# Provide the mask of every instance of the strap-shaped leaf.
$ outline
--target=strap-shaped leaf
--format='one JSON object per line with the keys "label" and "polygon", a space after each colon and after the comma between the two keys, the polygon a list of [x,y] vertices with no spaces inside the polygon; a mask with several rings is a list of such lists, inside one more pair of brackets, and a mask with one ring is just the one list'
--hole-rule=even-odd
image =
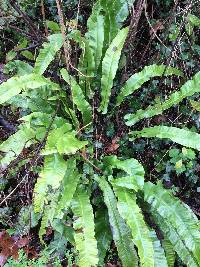
{"label": "strap-shaped leaf", "polygon": [[[167,258],[165,256],[165,252],[162,246],[161,247],[161,243],[159,239],[158,239],[155,231],[151,229],[150,232],[150,237],[153,243],[154,255],[154,259],[155,267],[161,267],[159,266],[166,267],[171,267],[169,266],[168,265]],[[174,265],[172,266],[174,267]]]}
{"label": "strap-shaped leaf", "polygon": [[82,53],[80,57],[78,68],[80,70],[79,77],[79,84],[81,87],[83,91],[88,98],[92,98],[91,89],[91,82],[96,70],[95,67],[95,60],[92,48],[91,48],[87,39],[83,38],[82,37],[82,42],[81,46],[82,50]]}
{"label": "strap-shaped leaf", "polygon": [[195,133],[188,130],[178,128],[174,127],[162,126],[153,126],[155,127],[144,128],[143,130],[139,131],[135,131],[131,132],[131,135],[133,135],[133,138],[130,138],[130,140],[134,140],[134,136],[141,137],[145,137],[149,138],[152,137],[156,137],[162,139],[166,139],[164,138],[170,139],[174,142],[175,142],[181,145],[195,149],[199,150],[200,152],[200,134]]}
{"label": "strap-shaped leaf", "polygon": [[98,262],[98,257],[97,242],[95,238],[95,233],[94,216],[92,207],[89,198],[87,191],[79,188],[76,193],[71,203],[72,210],[74,214],[74,222],[73,226],[75,230],[75,237],[76,249],[78,250],[79,254],[79,258],[78,265],[82,267],[86,267],[97,266]]}
{"label": "strap-shaped leaf", "polygon": [[4,153],[6,153],[0,161],[0,169],[5,169],[13,160],[19,156],[23,149],[28,147],[34,143],[35,142],[34,137],[35,139],[35,133],[33,129],[22,126],[20,130],[19,130],[14,134],[10,136],[7,140],[0,144],[0,151]]}
{"label": "strap-shaped leaf", "polygon": [[108,209],[109,219],[113,235],[113,238],[117,247],[118,253],[124,267],[137,266],[138,266],[138,261],[136,252],[134,248],[134,243],[133,245],[131,234],[129,229],[120,215],[118,210],[117,207],[117,201],[113,192],[113,191],[108,183],[105,179],[104,177],[97,177],[94,179],[96,179],[103,193],[105,203]]}
{"label": "strap-shaped leaf", "polygon": [[70,131],[71,127],[71,125],[67,124],[65,124],[61,127],[53,130],[49,133],[45,147],[43,151],[42,150],[42,155],[48,155],[56,153],[63,154],[74,154],[80,149],[85,147],[88,143],[87,141],[81,141],[75,137],[75,133]]}
{"label": "strap-shaped leaf", "polygon": [[54,192],[50,194],[49,193],[47,199],[50,203],[49,204],[45,206],[45,208],[43,212],[41,223],[39,231],[39,236],[41,243],[44,243],[43,239],[43,235],[46,234],[46,227],[51,226],[52,223],[57,210],[57,205],[59,196],[59,192]]}
{"label": "strap-shaped leaf", "polygon": [[95,60],[93,50],[89,43],[89,40],[81,35],[81,33],[79,30],[75,30],[68,34],[68,38],[73,40],[78,43],[82,51],[81,55],[79,59],[78,70],[79,68],[79,84],[85,94],[88,98],[92,98],[91,89],[91,82],[93,77],[94,77],[96,69],[95,68]]}
{"label": "strap-shaped leaf", "polygon": [[97,240],[97,244],[99,253],[99,261],[98,266],[104,266],[104,259],[109,248],[111,244],[112,239],[112,235],[109,223],[108,214],[106,209],[102,209],[102,208],[98,210],[97,211],[95,215],[95,235]]}
{"label": "strap-shaped leaf", "polygon": [[117,206],[120,214],[130,228],[132,232],[133,241],[135,245],[136,245],[138,249],[138,253],[140,258],[140,262],[141,266],[148,267],[154,267],[154,252],[152,240],[151,241],[149,230],[145,222],[144,221],[141,211],[136,202],[136,196],[132,193],[131,193],[126,189],[119,188],[115,187],[115,192],[118,199],[118,201]]}
{"label": "strap-shaped leaf", "polygon": [[168,109],[174,105],[175,105],[179,103],[185,98],[191,96],[196,93],[200,92],[200,72],[198,72],[193,78],[193,79],[186,82],[180,89],[180,90],[175,92],[171,94],[167,100],[162,103],[158,103],[153,106],[146,107],[148,108],[144,110],[140,109],[134,114],[128,114],[124,117],[126,121],[126,125],[131,126],[133,125],[140,120],[144,118],[148,118],[152,117],[156,115],[162,114],[163,111]]}
{"label": "strap-shaped leaf", "polygon": [[76,161],[74,158],[70,158],[72,159],[67,160],[66,165],[66,171],[65,175],[63,179],[63,192],[61,193],[61,197],[58,203],[57,204],[56,217],[58,218],[62,218],[64,214],[64,211],[67,210],[70,205],[72,199],[75,193],[80,177],[80,175],[77,170]]}
{"label": "strap-shaped leaf", "polygon": [[132,5],[135,1],[133,0],[114,0],[116,1],[110,0],[99,0],[104,11],[105,15],[104,31],[105,33],[105,47],[107,48],[112,41],[116,36],[118,32],[122,26],[122,24],[127,17],[129,13],[129,11]]}
{"label": "strap-shaped leaf", "polygon": [[65,69],[61,69],[61,74],[64,80],[68,83],[71,88],[73,102],[77,107],[77,108],[82,114],[83,120],[85,125],[91,122],[92,120],[92,109],[90,105],[86,100],[81,88],[80,87],[73,77],[71,77]]}
{"label": "strap-shaped leaf", "polygon": [[144,184],[144,174],[145,174],[143,166],[135,159],[120,160],[115,156],[106,156],[108,157],[104,157],[104,165],[112,169],[115,168],[122,170],[127,173],[127,176],[117,178],[112,181],[113,184],[119,187],[131,189],[137,191],[142,189]]}
{"label": "strap-shaped leaf", "polygon": [[[174,251],[176,252],[182,261],[184,263],[189,267],[198,267],[199,265],[196,261],[193,255],[185,245],[184,241],[182,241],[177,230],[167,221],[166,220],[162,220],[164,219],[156,213],[156,214],[152,212],[153,217],[156,223],[157,224],[164,235],[164,237],[169,239],[169,240],[173,246]],[[174,265],[171,266],[174,267]]]}
{"label": "strap-shaped leaf", "polygon": [[43,44],[43,47],[40,51],[35,63],[34,72],[40,75],[42,75],[48,67],[50,63],[54,60],[56,54],[61,48],[63,44],[62,36],[59,32],[59,34],[54,34],[49,36],[48,39],[49,42]]}
{"label": "strap-shaped leaf", "polygon": [[43,169],[40,174],[34,189],[34,208],[35,212],[41,212],[43,209],[46,198],[46,194],[47,192],[48,186],[50,186],[54,189],[58,188],[60,185],[60,183],[64,177],[66,170],[67,167],[66,162],[61,156],[57,154],[52,154],[54,155],[46,156],[45,159],[44,165]]}
{"label": "strap-shaped leaf", "polygon": [[39,88],[43,86],[51,86],[49,87],[56,90],[59,86],[58,85],[43,77],[38,75],[39,74],[29,74],[27,75],[26,75],[18,77],[13,77],[9,79],[5,82],[0,85],[0,104],[2,104],[9,100],[14,96],[18,95],[22,91],[29,89],[35,89]]}
{"label": "strap-shaped leaf", "polygon": [[[144,199],[150,204],[152,212],[157,213],[161,216],[162,220],[169,224],[169,227],[173,228],[179,237],[179,238],[184,244],[187,249],[192,255],[196,263],[200,265],[200,238],[199,223],[197,218],[190,208],[186,205],[183,205],[180,200],[176,198],[171,194],[169,190],[164,189],[160,183],[155,185],[149,182],[144,185]],[[172,242],[170,238],[168,239]],[[173,245],[175,241],[174,239]]]}
{"label": "strap-shaped leaf", "polygon": [[125,28],[119,31],[119,32],[112,42],[107,50],[104,58],[102,64],[102,68],[101,89],[101,96],[102,98],[100,106],[99,111],[102,111],[103,114],[106,114],[112,87],[113,85],[113,81],[115,77],[118,68],[119,60],[121,55],[121,51],[128,33],[128,28]]}
{"label": "strap-shaped leaf", "polygon": [[102,11],[102,8],[99,2],[97,1],[93,8],[92,13],[87,22],[88,30],[88,31],[85,36],[88,40],[88,42],[93,54],[95,62],[95,70],[97,71],[101,60],[102,54],[103,45],[104,39],[104,16],[99,13]]}
{"label": "strap-shaped leaf", "polygon": [[164,249],[168,265],[168,267],[174,267],[176,257],[175,255],[175,251],[174,251],[172,243],[168,240],[170,239],[164,238],[164,240],[162,242],[162,246]]}
{"label": "strap-shaped leaf", "polygon": [[152,64],[154,65],[146,66],[145,66],[143,70],[133,75],[127,80],[125,84],[121,89],[121,91],[117,98],[117,101],[116,106],[118,106],[121,104],[125,97],[126,97],[134,92],[140,88],[143,84],[151,79],[151,78],[156,77],[164,76],[175,75],[181,76],[183,75],[181,71],[177,69],[172,67],[168,67],[164,65],[160,65]]}

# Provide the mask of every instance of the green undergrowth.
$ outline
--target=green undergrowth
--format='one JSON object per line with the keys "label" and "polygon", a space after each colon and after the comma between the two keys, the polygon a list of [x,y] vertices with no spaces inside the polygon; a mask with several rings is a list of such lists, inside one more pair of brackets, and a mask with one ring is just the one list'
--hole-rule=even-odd
{"label": "green undergrowth", "polygon": [[[63,37],[59,31],[50,35],[40,50],[33,66],[19,60],[8,63],[6,70],[16,74],[0,85],[0,104],[4,106],[9,105],[22,111],[20,117],[17,131],[0,144],[1,157],[0,166],[3,173],[12,168],[12,163],[18,161],[26,149],[32,151],[31,159],[37,158],[36,165],[29,160],[21,161],[21,167],[25,168],[29,162],[31,170],[36,175],[30,209],[21,215],[29,224],[28,228],[19,227],[25,236],[33,228],[39,228],[39,238],[41,244],[51,257],[63,259],[68,257],[68,262],[81,267],[104,266],[111,247],[115,245],[118,259],[124,267],[139,266],[175,267],[177,261],[191,267],[200,266],[200,240],[199,221],[193,210],[176,196],[173,190],[164,188],[161,177],[152,181],[148,178],[150,174],[139,157],[129,154],[118,155],[97,153],[97,124],[106,124],[129,98],[153,79],[177,79],[181,82],[177,89],[170,93],[163,99],[157,99],[146,107],[140,107],[132,113],[131,105],[122,119],[127,131],[127,142],[131,143],[135,152],[139,151],[138,138],[155,138],[167,140],[171,144],[177,144],[180,148],[169,150],[171,169],[178,175],[185,172],[193,182],[190,171],[196,159],[196,155],[200,149],[200,134],[189,129],[162,123],[141,128],[142,122],[146,122],[183,103],[183,101],[199,94],[200,88],[200,72],[196,72],[188,79],[181,69],[162,64],[153,64],[145,66],[142,70],[132,74],[123,84],[118,84],[120,73],[119,67],[120,59],[124,54],[124,47],[130,28],[123,26],[128,16],[130,6],[135,1],[123,1],[99,0],[94,5],[87,23],[87,31],[84,35],[80,30],[71,28],[66,34],[66,40],[72,50],[74,42],[79,47],[80,55],[78,65],[72,67],[71,61],[68,68],[64,65],[65,60],[62,55]],[[22,252],[17,264],[11,258],[6,266],[45,266],[49,261],[44,257],[29,262]],[[60,63],[56,71],[57,79],[52,78],[50,70],[55,61]],[[113,136],[109,125],[103,125],[103,129],[110,128],[108,135]],[[114,94],[116,85],[120,89],[118,94]],[[194,22],[194,17],[190,14],[188,20]],[[61,266],[55,261],[52,266]],[[51,242],[47,237],[52,234]],[[52,233],[48,234],[51,228]]]}

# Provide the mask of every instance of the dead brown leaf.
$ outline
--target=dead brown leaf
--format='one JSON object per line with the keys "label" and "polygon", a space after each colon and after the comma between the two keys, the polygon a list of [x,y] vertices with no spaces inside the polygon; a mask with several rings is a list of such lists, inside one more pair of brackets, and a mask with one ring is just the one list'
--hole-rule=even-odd
{"label": "dead brown leaf", "polygon": [[0,267],[2,267],[6,262],[8,257],[12,256],[15,260],[18,260],[18,252],[20,248],[24,247],[29,244],[29,239],[25,237],[24,238],[20,238],[15,236],[11,237],[8,232],[7,233],[4,229],[1,233],[0,231],[0,251],[1,249],[0,258]]}
{"label": "dead brown leaf", "polygon": [[108,146],[106,147],[106,151],[104,152],[108,153],[112,153],[116,151],[119,147],[120,146],[117,142],[119,141],[119,137],[115,137],[112,141],[112,143]]}

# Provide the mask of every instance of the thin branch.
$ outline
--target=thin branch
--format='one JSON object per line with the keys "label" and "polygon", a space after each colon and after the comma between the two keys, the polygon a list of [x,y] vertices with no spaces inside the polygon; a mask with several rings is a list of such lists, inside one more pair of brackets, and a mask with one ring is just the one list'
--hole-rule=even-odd
{"label": "thin branch", "polygon": [[19,48],[14,48],[15,53],[16,52],[20,52],[28,50],[31,50],[39,46],[40,45],[38,42],[37,44],[33,44],[27,47],[18,49]]}
{"label": "thin branch", "polygon": [[19,15],[21,15],[24,20],[27,24],[27,25],[33,33],[37,40],[40,39],[41,39],[40,36],[38,29],[36,28],[32,21],[27,14],[23,12],[17,4],[16,1],[12,0],[9,0],[9,2],[11,6],[12,7],[16,10]]}
{"label": "thin branch", "polygon": [[45,9],[44,2],[45,1],[41,0],[41,11],[43,19],[43,23],[45,28],[45,34],[47,38],[48,36],[48,30],[46,20]]}
{"label": "thin branch", "polygon": [[145,15],[150,28],[151,28],[151,29],[155,36],[163,46],[167,49],[168,49],[161,39],[160,39],[155,30],[151,24],[148,14],[147,9],[147,2],[145,1],[144,5]]}
{"label": "thin branch", "polygon": [[59,21],[60,23],[62,36],[63,42],[64,53],[66,66],[68,71],[69,69],[69,43],[66,37],[66,29],[64,17],[63,12],[61,6],[60,0],[56,0],[57,8],[59,17]]}

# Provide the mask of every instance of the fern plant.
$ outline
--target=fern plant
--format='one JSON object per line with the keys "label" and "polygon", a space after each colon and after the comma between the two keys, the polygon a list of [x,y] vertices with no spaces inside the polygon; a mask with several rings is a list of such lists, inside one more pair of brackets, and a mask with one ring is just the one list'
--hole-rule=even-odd
{"label": "fern plant", "polygon": [[[107,116],[111,110],[110,101],[111,92],[125,41],[128,34],[128,27],[121,29],[122,23],[127,17],[129,9],[128,4],[135,1],[108,1],[100,0],[95,4],[87,25],[89,31],[83,36],[77,29],[68,33],[67,38],[76,42],[80,47],[82,51],[79,62],[77,75],[70,75],[70,71],[65,68],[60,67],[59,72],[62,82],[58,83],[44,76],[50,64],[61,51],[63,40],[60,33],[51,35],[40,51],[33,68],[28,65],[23,65],[23,75],[17,71],[16,75],[0,86],[1,105],[9,104],[25,109],[28,114],[20,119],[21,123],[17,132],[0,145],[0,150],[5,153],[1,160],[1,169],[7,168],[11,162],[19,156],[23,149],[45,141],[45,145],[40,153],[44,158],[44,164],[35,185],[33,198],[34,212],[41,214],[41,225],[39,234],[41,242],[48,226],[52,226],[55,232],[61,233],[61,225],[65,225],[65,235],[70,244],[78,251],[78,267],[103,266],[106,255],[113,239],[123,267],[140,266],[174,266],[175,252],[186,266],[200,266],[200,242],[199,221],[190,208],[173,195],[171,191],[164,189],[161,183],[154,184],[144,180],[144,169],[137,159],[122,159],[115,156],[102,156],[98,159],[94,158],[93,136],[94,116],[97,112]],[[199,92],[200,84],[200,72],[187,82],[166,100],[151,106],[144,110],[139,110],[134,114],[126,114],[125,119],[127,126],[132,126],[141,119],[152,117],[177,104],[185,98]],[[152,78],[172,75],[183,76],[182,72],[169,66],[153,64],[144,68],[141,72],[132,75],[123,85],[117,98],[115,108],[119,107],[125,98],[137,90],[146,82]],[[182,145],[200,150],[199,143],[200,135],[187,130],[164,126],[157,126],[131,132],[132,138],[139,137],[151,137],[168,138]],[[95,94],[100,94],[101,100],[97,111],[92,106],[92,99]],[[160,241],[154,229],[150,226],[149,221],[154,222],[159,228],[164,238]],[[150,220],[146,220],[145,214],[149,214]],[[20,66],[19,60],[15,65]]]}

